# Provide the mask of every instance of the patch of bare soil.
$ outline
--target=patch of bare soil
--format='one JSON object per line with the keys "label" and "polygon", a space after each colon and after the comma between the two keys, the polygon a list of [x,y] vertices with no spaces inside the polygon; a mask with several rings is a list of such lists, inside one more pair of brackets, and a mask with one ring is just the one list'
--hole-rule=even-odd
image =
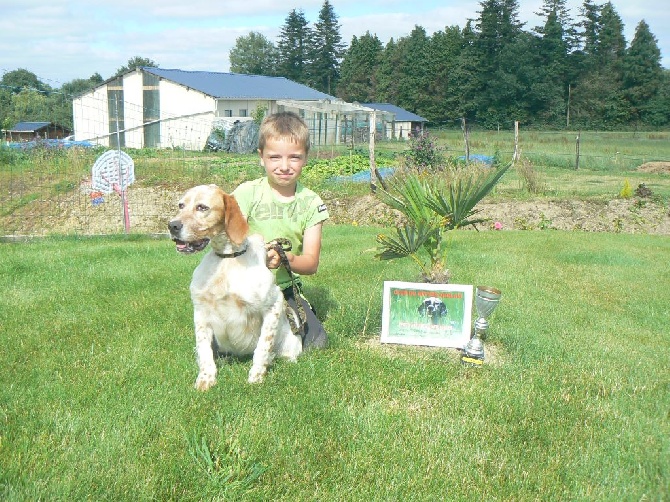
{"label": "patch of bare soil", "polygon": [[534,202],[510,202],[491,204],[480,204],[481,215],[492,220],[484,228],[493,229],[496,221],[502,223],[502,229],[546,229],[577,230],[591,232],[616,232],[670,235],[670,214],[666,206],[642,199],[615,199],[607,202],[571,201],[567,200]]}
{"label": "patch of bare soil", "polygon": [[[481,203],[478,207],[480,216],[489,220],[478,226],[478,230],[493,230],[497,221],[504,230],[518,229],[529,230],[556,229],[595,232],[616,232],[670,235],[670,213],[668,207],[647,198],[635,198],[628,199],[616,199],[606,202],[571,200]],[[5,235],[26,235],[71,234],[88,235],[121,233],[125,230],[122,197],[116,194],[103,195],[95,193],[85,180],[76,192],[49,199],[32,201],[24,207],[0,218],[0,228]],[[176,204],[182,192],[166,187],[149,187],[131,186],[126,195],[131,233],[167,233],[167,223],[176,210]],[[373,194],[349,198],[334,198],[326,201],[331,217],[329,223],[387,227],[402,224],[402,215],[382,204]]]}
{"label": "patch of bare soil", "polygon": [[649,173],[661,173],[670,174],[670,162],[647,162],[638,167],[637,171]]}
{"label": "patch of bare soil", "polygon": [[[616,232],[670,235],[670,211],[667,206],[645,198],[632,198],[630,199],[616,199],[605,202],[574,200],[536,201],[512,201],[478,204],[479,216],[490,221],[477,226],[478,230],[494,230],[498,221],[502,230],[541,230],[548,229],[575,230],[591,232]],[[328,201],[332,222],[379,226],[393,226],[402,223],[402,216],[381,203],[372,194],[348,200],[336,200]]]}
{"label": "patch of bare soil", "polygon": [[131,233],[167,233],[167,221],[176,211],[176,205],[181,193],[176,191],[160,187],[152,188],[131,186],[123,198],[118,193],[102,194],[91,189],[90,182],[84,181],[77,191],[63,195],[33,201],[9,215],[0,218],[0,227],[5,235],[33,235],[62,234],[93,235],[123,233],[125,228],[124,204],[127,207]]}
{"label": "patch of bare soil", "polygon": [[[423,358],[432,357],[432,354],[437,353],[443,354],[449,363],[458,363],[462,354],[461,349],[455,348],[449,348],[428,346],[412,345],[392,344],[382,343],[377,335],[358,339],[357,343],[361,350],[366,350],[373,351],[377,354],[389,359],[398,360],[406,360],[415,362]],[[500,343],[493,340],[487,340],[485,345],[486,355],[485,365],[490,366],[502,366],[506,361],[508,357]]]}

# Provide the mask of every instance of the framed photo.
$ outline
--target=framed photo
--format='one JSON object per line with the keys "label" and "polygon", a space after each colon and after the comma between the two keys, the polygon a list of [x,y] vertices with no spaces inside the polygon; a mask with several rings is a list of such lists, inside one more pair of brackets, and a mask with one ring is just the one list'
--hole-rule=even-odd
{"label": "framed photo", "polygon": [[462,348],[470,339],[471,331],[473,296],[473,286],[469,285],[414,283],[397,281],[384,281],[381,342],[402,344]]}

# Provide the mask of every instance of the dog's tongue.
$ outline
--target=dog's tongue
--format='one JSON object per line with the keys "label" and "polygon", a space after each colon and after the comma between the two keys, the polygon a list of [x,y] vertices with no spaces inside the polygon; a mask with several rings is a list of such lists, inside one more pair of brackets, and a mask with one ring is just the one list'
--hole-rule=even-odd
{"label": "dog's tongue", "polygon": [[190,252],[191,250],[191,244],[187,242],[175,239],[174,240],[177,252]]}

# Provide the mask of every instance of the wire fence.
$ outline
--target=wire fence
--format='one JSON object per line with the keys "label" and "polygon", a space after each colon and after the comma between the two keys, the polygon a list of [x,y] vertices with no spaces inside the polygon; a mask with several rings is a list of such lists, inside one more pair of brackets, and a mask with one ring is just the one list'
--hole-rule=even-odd
{"label": "wire fence", "polygon": [[498,130],[473,130],[468,133],[467,145],[461,128],[443,126],[430,128],[431,132],[447,146],[447,153],[465,155],[466,150],[473,154],[498,155],[504,159],[510,159],[517,155],[525,157],[539,167],[556,167],[570,169],[584,169],[610,171],[633,169],[648,162],[667,162],[670,158],[670,131],[639,132],[587,131],[551,131],[521,130],[517,138],[512,121],[510,128]]}
{"label": "wire fence", "polygon": [[[256,157],[219,151],[190,151],[178,148],[150,149],[69,146],[65,143],[55,146],[36,145],[28,149],[12,148],[5,145],[0,150],[0,236],[89,235],[130,233],[165,234],[167,222],[175,210],[177,200],[186,188],[200,183],[216,183],[230,191],[242,181],[260,176],[262,172]],[[670,133],[550,132],[529,131],[521,133],[516,143],[514,131],[480,131],[469,134],[469,149],[472,155],[496,155],[504,161],[510,160],[517,151],[539,169],[564,169],[567,173],[576,169],[577,145],[579,145],[579,170],[619,174],[631,171],[650,163],[670,163]],[[123,182],[123,172],[102,187],[95,166],[97,161],[109,152],[126,155],[133,161],[132,182]],[[463,133],[456,129],[429,130],[448,156],[463,156],[465,151]],[[331,145],[313,148],[310,158],[335,158],[351,155],[352,145],[343,145],[338,149]],[[377,142],[378,151],[389,151],[396,154],[406,151],[410,146],[404,141]],[[353,144],[358,153],[369,156],[368,143]]]}
{"label": "wire fence", "polygon": [[[260,176],[262,171],[254,154],[257,142],[257,130],[251,117],[216,116],[212,110],[180,99],[168,100],[171,110],[159,110],[152,85],[143,90],[143,97],[127,93],[110,81],[107,92],[85,94],[78,98],[58,90],[20,89],[0,85],[2,91],[21,94],[49,122],[58,125],[74,124],[75,141],[64,141],[42,136],[40,141],[25,140],[0,147],[0,236],[87,235],[129,233],[162,234],[183,190],[195,184],[217,183],[230,191],[242,181]],[[651,162],[670,162],[670,132],[516,131],[513,118],[494,131],[478,130],[476,123],[466,125],[461,118],[448,123],[433,124],[428,133],[436,138],[436,147],[449,157],[497,157],[502,161],[524,158],[540,169],[588,170],[606,172],[626,172]],[[382,111],[375,118],[351,105],[336,112],[333,103],[329,112],[315,104],[310,109],[307,105],[287,102],[280,106],[304,106],[301,112],[310,129],[313,145],[309,158],[332,158],[333,166],[354,152],[371,159],[370,148],[387,153],[386,160],[407,150],[412,144],[406,140],[410,130],[408,124],[395,124]],[[221,112],[239,115],[246,104],[241,103]],[[362,166],[357,162],[346,174],[352,174]],[[394,167],[379,161],[377,167]],[[105,155],[106,165],[100,166]],[[371,136],[371,121],[375,130]]]}

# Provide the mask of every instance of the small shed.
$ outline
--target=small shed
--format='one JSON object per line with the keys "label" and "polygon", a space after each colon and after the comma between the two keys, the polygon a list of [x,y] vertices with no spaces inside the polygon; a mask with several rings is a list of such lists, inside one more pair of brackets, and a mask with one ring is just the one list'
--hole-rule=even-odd
{"label": "small shed", "polygon": [[402,139],[407,140],[413,131],[423,131],[425,124],[428,120],[418,115],[395,105],[388,103],[364,103],[363,106],[379,111],[390,113],[395,115],[394,121],[386,122],[386,132],[385,137],[395,139]]}
{"label": "small shed", "polygon": [[43,139],[63,139],[71,134],[71,130],[50,122],[30,122],[26,121],[16,123],[11,129],[3,130],[4,138],[6,142],[16,142],[31,141]]}

